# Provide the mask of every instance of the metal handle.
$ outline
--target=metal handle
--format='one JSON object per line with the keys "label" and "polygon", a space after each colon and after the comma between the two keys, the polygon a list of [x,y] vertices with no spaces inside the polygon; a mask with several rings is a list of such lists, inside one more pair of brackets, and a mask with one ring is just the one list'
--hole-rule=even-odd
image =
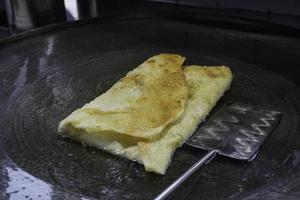
{"label": "metal handle", "polygon": [[207,153],[198,161],[191,167],[182,175],[167,188],[154,199],[155,200],[162,200],[166,197],[173,191],[183,182],[199,168],[203,165],[208,163],[210,161],[215,157],[217,153],[215,150],[212,150]]}

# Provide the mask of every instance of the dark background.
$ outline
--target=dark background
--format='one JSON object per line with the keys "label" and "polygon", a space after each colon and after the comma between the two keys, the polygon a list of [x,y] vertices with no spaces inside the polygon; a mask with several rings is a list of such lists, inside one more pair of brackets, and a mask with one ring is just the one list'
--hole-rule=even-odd
{"label": "dark background", "polygon": [[[159,1],[127,0],[73,0],[80,8],[79,19],[87,19],[95,16],[101,19],[106,18],[126,18],[153,17],[174,18],[178,17],[183,18],[189,23],[199,24],[214,27],[218,27],[247,32],[260,33],[271,35],[280,35],[292,37],[299,37],[300,33],[300,1],[294,0],[280,1],[282,0],[247,0],[243,1],[235,0],[185,0],[175,1],[171,0]],[[58,0],[0,0],[0,38],[5,38],[10,35],[29,30],[32,28],[69,21],[68,15],[70,15],[69,11],[65,9],[64,1]],[[299,86],[298,76],[300,75],[299,70],[297,66],[289,66],[288,71],[281,65],[279,66],[269,66],[268,70],[281,74]],[[14,8],[15,17],[14,22],[9,22],[7,15],[10,11],[5,7],[5,2],[11,2],[16,5]],[[39,11],[37,5],[41,2],[47,3],[49,10],[45,13]],[[90,13],[89,6],[96,10],[96,14],[92,16]],[[20,5],[25,3],[28,5],[34,5],[23,9]],[[29,22],[33,24],[31,28],[25,28]],[[29,19],[27,12],[31,12]],[[295,60],[298,58],[292,57],[291,60]]]}
{"label": "dark background", "polygon": [[[187,13],[213,12],[217,14],[222,14],[226,13],[232,15],[250,18],[251,19],[257,19],[279,23],[294,27],[300,28],[299,18],[300,20],[300,1],[294,0],[287,0],[283,1],[279,0],[246,0],[242,1],[238,0],[177,0],[179,1],[171,0],[143,1],[144,0],[72,0],[75,2],[84,10],[92,1],[97,5],[98,13],[99,17],[131,15],[148,14],[162,14],[168,12],[178,12],[178,11]],[[8,27],[7,16],[5,9],[5,1],[10,1],[14,3],[21,1],[19,0],[0,0],[0,27]],[[64,6],[61,0],[20,0],[29,4],[33,4],[36,2],[50,2],[57,7],[58,6]],[[60,18],[52,21],[45,20],[44,24],[55,23],[66,20],[64,17],[57,17]],[[82,12],[81,14],[81,18],[85,18],[89,16]],[[44,25],[41,22],[38,26]],[[61,15],[66,15],[66,13],[61,13]]]}

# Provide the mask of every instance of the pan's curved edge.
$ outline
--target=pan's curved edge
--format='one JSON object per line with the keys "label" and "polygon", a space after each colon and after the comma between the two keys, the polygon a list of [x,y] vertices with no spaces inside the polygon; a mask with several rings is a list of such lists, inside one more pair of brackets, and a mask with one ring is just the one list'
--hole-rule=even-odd
{"label": "pan's curved edge", "polygon": [[139,18],[133,17],[106,17],[104,18],[94,18],[79,20],[78,21],[66,22],[58,23],[35,28],[28,31],[21,32],[2,39],[0,39],[0,47],[12,42],[15,42],[19,40],[31,37],[36,35],[53,31],[57,30],[61,28],[69,28],[86,25],[99,22],[105,23],[106,22],[120,21],[133,20],[140,20],[152,18],[154,17],[137,17]]}
{"label": "pan's curved edge", "polygon": [[[286,37],[290,37],[299,38],[300,30],[295,28],[286,27],[282,25],[274,23],[262,21],[263,20],[253,20],[246,18],[237,17],[229,16],[225,19],[220,16],[215,17],[209,16],[204,17],[200,15],[190,17],[186,16],[159,15],[155,15],[150,15],[123,16],[100,17],[78,20],[79,21],[66,22],[58,23],[35,28],[28,31],[23,32],[1,39],[0,40],[0,47],[12,42],[31,37],[36,35],[53,31],[57,30],[61,28],[69,28],[86,25],[99,22],[103,23],[119,21],[137,20],[154,19],[158,19],[173,20],[181,22],[187,22],[187,20],[192,20],[191,23],[196,23],[197,25],[210,26],[214,26],[221,29],[227,28],[228,24],[231,25],[228,27],[240,26],[242,22],[247,24],[248,28],[250,26],[255,30],[265,26],[271,30],[277,30],[275,34],[278,34]],[[216,24],[217,21],[221,22],[226,22],[226,27],[217,25]],[[288,31],[277,31],[281,28],[286,29],[288,28]],[[271,34],[268,32],[258,32],[261,34]],[[242,27],[241,31],[249,31],[249,29],[243,29]]]}

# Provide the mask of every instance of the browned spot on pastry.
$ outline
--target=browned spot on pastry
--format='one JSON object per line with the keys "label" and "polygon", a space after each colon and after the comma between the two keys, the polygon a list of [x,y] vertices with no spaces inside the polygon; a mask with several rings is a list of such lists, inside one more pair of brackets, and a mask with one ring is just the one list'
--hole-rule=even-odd
{"label": "browned spot on pastry", "polygon": [[150,59],[145,62],[149,64],[154,64],[156,61],[152,59]]}

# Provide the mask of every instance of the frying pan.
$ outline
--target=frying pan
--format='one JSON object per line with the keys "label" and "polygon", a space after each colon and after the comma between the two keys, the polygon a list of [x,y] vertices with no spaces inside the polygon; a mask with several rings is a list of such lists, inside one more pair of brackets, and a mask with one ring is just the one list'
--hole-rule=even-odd
{"label": "frying pan", "polygon": [[[300,194],[300,173],[299,96],[295,85],[282,76],[284,76],[298,84],[299,72],[292,70],[300,65],[300,40],[296,37],[249,32],[206,26],[185,21],[159,18],[142,18],[122,20],[94,20],[87,23],[61,25],[46,28],[5,40],[0,42],[0,159],[0,199],[20,199],[24,198],[43,199],[152,199],[192,165],[204,152],[196,152],[184,146],[176,151],[171,165],[164,176],[144,172],[142,165],[114,156],[93,148],[84,148],[79,144],[62,138],[57,135],[57,123],[75,109],[81,106],[106,90],[128,71],[132,69],[152,55],[164,52],[181,54],[187,58],[186,64],[218,65],[223,64],[230,66],[234,75],[232,87],[219,102],[212,112],[217,111],[224,102],[235,101],[282,111],[283,117],[280,123],[266,142],[256,160],[251,164],[220,157],[214,160],[212,164],[197,172],[173,193],[171,199],[297,199]],[[267,70],[272,69],[276,74]]]}

